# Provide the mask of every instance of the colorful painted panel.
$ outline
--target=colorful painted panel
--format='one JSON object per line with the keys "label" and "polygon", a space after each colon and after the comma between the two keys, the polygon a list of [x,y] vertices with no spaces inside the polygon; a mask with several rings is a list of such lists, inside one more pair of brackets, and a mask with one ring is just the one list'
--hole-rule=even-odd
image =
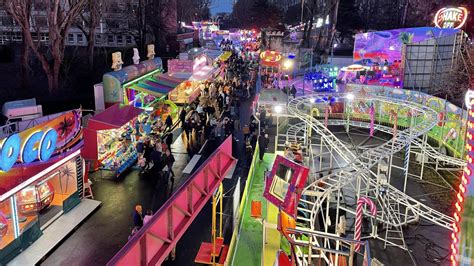
{"label": "colorful painted panel", "polygon": [[28,129],[19,133],[15,133],[0,141],[0,168],[0,196],[7,192],[28,179],[81,147],[82,143],[81,110],[74,110],[65,113],[58,117],[34,127]]}
{"label": "colorful painted panel", "polygon": [[267,176],[266,180],[264,196],[267,200],[281,209],[290,215],[294,217],[296,216],[296,208],[301,195],[301,191],[305,184],[309,171],[309,169],[282,156],[278,155],[275,160],[272,170],[269,176]]}
{"label": "colorful painted panel", "polygon": [[187,60],[173,59],[168,61],[168,71],[170,74],[177,73],[192,73],[193,71],[193,61],[191,60]]}
{"label": "colorful painted panel", "polygon": [[429,39],[452,35],[460,31],[456,29],[443,29],[432,27],[421,27],[419,28],[411,28],[372,32],[357,34],[355,38],[354,53],[354,61],[356,62],[360,61],[367,65],[370,65],[374,63],[383,64],[385,59],[390,62],[402,59],[402,48],[404,44],[419,42]]}

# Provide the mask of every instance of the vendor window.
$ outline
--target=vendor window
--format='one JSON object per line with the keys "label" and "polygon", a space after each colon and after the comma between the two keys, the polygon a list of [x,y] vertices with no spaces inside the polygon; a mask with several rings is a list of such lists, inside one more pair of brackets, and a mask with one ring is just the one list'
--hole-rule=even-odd
{"label": "vendor window", "polygon": [[71,160],[39,180],[17,193],[17,202],[19,217],[24,217],[25,223],[28,224],[34,221],[38,216],[41,228],[47,224],[47,223],[61,215],[63,210],[63,202],[77,190],[76,167],[74,160]]}
{"label": "vendor window", "polygon": [[15,208],[12,205],[12,199],[11,197],[6,200],[0,203],[0,250],[4,248],[14,240],[17,236],[15,232],[15,217],[13,209]]}

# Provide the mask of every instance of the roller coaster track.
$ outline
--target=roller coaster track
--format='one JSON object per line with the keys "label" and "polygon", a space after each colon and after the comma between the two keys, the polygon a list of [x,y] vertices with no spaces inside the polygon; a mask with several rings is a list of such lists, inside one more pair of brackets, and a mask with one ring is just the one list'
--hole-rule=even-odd
{"label": "roller coaster track", "polygon": [[[328,96],[337,97],[345,97],[345,93],[333,94],[319,93],[299,97],[289,102],[288,107],[288,112],[301,120],[321,137],[322,141],[341,157],[345,164],[337,172],[325,176],[313,182],[306,187],[302,194],[309,196],[312,200],[302,200],[306,207],[299,207],[299,210],[310,214],[310,218],[300,217],[309,223],[310,230],[327,230],[327,225],[318,224],[318,214],[322,211],[323,206],[327,206],[326,211],[327,213],[332,193],[339,193],[344,190],[353,189],[358,197],[362,195],[369,197],[376,203],[378,211],[375,219],[387,228],[385,239],[378,237],[386,243],[405,248],[401,226],[417,221],[421,218],[452,231],[453,218],[425,205],[402,192],[390,184],[383,184],[383,191],[375,173],[370,169],[384,159],[403,149],[412,143],[419,144],[417,138],[425,134],[438,123],[437,112],[427,107],[410,101],[376,96],[371,96],[371,100],[379,104],[382,103],[407,107],[418,113],[422,117],[421,121],[404,130],[399,130],[392,139],[374,148],[367,149],[356,156],[351,150],[318,120],[311,115],[311,111],[318,100],[324,101]],[[387,237],[390,228],[396,228],[400,234],[401,244],[395,244]],[[312,246],[318,247],[330,245],[327,240],[322,242],[310,234]],[[341,209],[349,213],[355,214],[355,207],[341,206]],[[449,162],[459,165],[461,161],[453,160]],[[431,155],[440,157],[431,150]],[[293,128],[294,132],[298,131],[297,127]],[[356,100],[365,100],[356,97]],[[382,127],[377,128],[383,131]]]}
{"label": "roller coaster track", "polygon": [[[439,162],[443,162],[448,165],[453,166],[464,167],[467,161],[447,155],[440,152],[433,147],[429,145],[423,145],[422,140],[416,138],[411,141],[412,147],[416,147],[428,157]],[[287,132],[288,142],[298,142],[305,138],[304,133],[305,126],[305,122],[301,122],[289,125]],[[348,124],[355,127],[362,128],[370,128],[370,123],[363,121],[354,121],[350,120]],[[378,131],[383,132],[388,134],[392,134],[393,127],[376,124],[375,123],[374,128]],[[328,121],[328,125],[335,126],[343,126],[347,124],[347,121],[340,119],[331,119],[331,117]]]}

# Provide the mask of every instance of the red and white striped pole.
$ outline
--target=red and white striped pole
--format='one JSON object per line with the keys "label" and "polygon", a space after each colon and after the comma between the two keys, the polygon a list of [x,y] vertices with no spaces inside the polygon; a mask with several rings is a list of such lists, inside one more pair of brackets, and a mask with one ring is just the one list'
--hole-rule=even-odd
{"label": "red and white striped pole", "polygon": [[333,112],[332,111],[332,109],[329,103],[325,106],[325,116],[324,125],[327,129],[328,125],[328,119],[329,113]]}
{"label": "red and white striped pole", "polygon": [[[373,202],[372,200],[367,197],[360,197],[357,202],[356,215],[355,231],[354,238],[355,240],[360,241],[361,235],[362,223],[362,219],[363,209],[364,205],[368,205],[370,210],[371,215],[376,216],[377,212],[377,210],[376,206]],[[357,253],[360,249],[360,244],[356,244],[355,249]]]}
{"label": "red and white striped pole", "polygon": [[372,101],[370,108],[369,107],[370,123],[370,134],[369,132],[370,137],[373,137],[374,133],[375,111],[375,105]]}

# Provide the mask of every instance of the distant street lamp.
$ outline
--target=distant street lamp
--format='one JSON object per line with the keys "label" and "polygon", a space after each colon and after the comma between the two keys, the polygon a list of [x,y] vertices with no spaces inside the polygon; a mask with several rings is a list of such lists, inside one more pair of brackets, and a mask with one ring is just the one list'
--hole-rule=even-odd
{"label": "distant street lamp", "polygon": [[288,59],[284,61],[283,64],[283,68],[284,70],[288,70],[292,68],[294,63],[293,60]]}

